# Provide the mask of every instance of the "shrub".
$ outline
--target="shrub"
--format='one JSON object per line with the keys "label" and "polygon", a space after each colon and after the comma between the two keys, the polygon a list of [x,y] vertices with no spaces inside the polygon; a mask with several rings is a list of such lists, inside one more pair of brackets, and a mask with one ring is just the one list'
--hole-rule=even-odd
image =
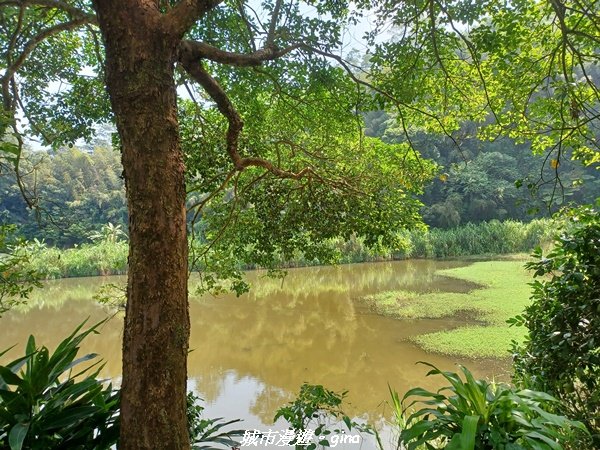
{"label": "shrub", "polygon": [[589,207],[584,207],[571,212],[564,231],[554,239],[554,249],[543,258],[541,250],[535,252],[536,261],[527,265],[528,269],[533,270],[537,279],[532,284],[533,289],[532,302],[523,315],[516,318],[513,323],[524,325],[530,330],[523,346],[515,346],[515,381],[520,385],[547,391],[561,400],[569,416],[585,423],[592,433],[595,447],[600,449],[600,218],[597,211]]}
{"label": "shrub", "polygon": [[[316,450],[317,442],[299,442],[302,435],[312,437],[317,441],[320,446],[327,447],[336,446],[338,437],[344,432],[337,426],[336,422],[342,422],[349,431],[353,430],[366,433],[373,434],[373,429],[369,426],[352,421],[342,410],[342,403],[348,391],[337,393],[329,390],[320,385],[311,385],[304,382],[297,397],[293,402],[278,409],[274,418],[274,422],[281,418],[288,422],[291,430],[296,434],[290,445],[294,445],[297,450]],[[304,434],[309,430],[309,434]]]}
{"label": "shrub", "polygon": [[187,396],[187,414],[189,435],[193,450],[210,449],[214,447],[205,446],[204,444],[219,445],[227,449],[238,447],[239,443],[234,438],[244,435],[244,430],[224,430],[224,428],[232,424],[240,422],[240,419],[236,419],[224,421],[223,418],[209,419],[203,418],[203,407],[198,403],[201,399],[192,392],[189,392]]}
{"label": "shrub", "polygon": [[[323,252],[339,263],[351,263],[412,258],[448,258],[475,255],[529,252],[537,245],[544,244],[546,236],[552,228],[550,220],[536,220],[526,224],[514,221],[495,221],[470,224],[451,229],[430,229],[400,230],[396,233],[394,246],[389,247],[379,244],[371,248],[367,246],[363,237],[353,235],[347,240],[338,237],[325,241]],[[116,239],[104,239],[96,242],[69,249],[43,248],[30,253],[27,267],[39,271],[47,279],[68,277],[124,274],[127,269],[128,243]],[[212,273],[214,269],[225,270],[230,274],[242,269],[256,269],[258,265],[241,263],[234,254],[218,260],[217,267],[208,267],[196,257],[206,243],[190,242],[190,269]],[[274,267],[280,268],[316,265],[324,263],[314,255],[308,255],[297,251],[286,257],[280,252],[274,257]],[[220,281],[213,277],[216,285]]]}
{"label": "shrub", "polygon": [[433,368],[427,375],[441,375],[451,384],[435,393],[419,388],[408,391],[403,398],[402,403],[413,397],[418,397],[407,405],[407,409],[419,404],[424,405],[406,419],[406,427],[400,432],[400,440],[408,450],[414,450],[424,445],[427,449],[442,448],[449,450],[469,450],[500,449],[522,450],[526,449],[541,450],[554,450],[563,449],[562,445],[572,439],[576,430],[586,430],[582,423],[570,421],[565,417],[549,413],[548,409],[554,406],[558,401],[545,393],[528,390],[516,390],[504,384],[489,383],[484,380],[475,380],[470,372],[460,365],[465,381],[457,373],[442,371],[427,363],[423,363]]}
{"label": "shrub", "polygon": [[79,247],[61,250],[56,248],[48,248],[30,255],[30,267],[44,274],[46,278],[51,279],[56,278],[124,274],[127,270],[128,243],[122,241],[116,242],[103,241],[95,244],[86,244]]}
{"label": "shrub", "polygon": [[82,363],[93,360],[97,355],[91,353],[75,360],[83,339],[91,333],[95,333],[100,323],[80,333],[83,323],[71,335],[61,342],[52,355],[45,346],[37,348],[33,335],[29,338],[24,356],[0,368],[0,448],[14,450],[29,449],[33,450],[66,449],[104,450],[115,444],[118,438],[118,422],[119,394],[111,386],[96,379],[100,369],[97,362],[73,375],[73,369]]}

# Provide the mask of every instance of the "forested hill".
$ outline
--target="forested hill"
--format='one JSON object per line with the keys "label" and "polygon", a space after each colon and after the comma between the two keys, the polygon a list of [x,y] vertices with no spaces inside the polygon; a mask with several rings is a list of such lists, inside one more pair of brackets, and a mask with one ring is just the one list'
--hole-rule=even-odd
{"label": "forested hill", "polygon": [[[413,143],[424,156],[439,163],[439,174],[427,188],[422,198],[424,220],[432,227],[448,228],[471,222],[511,219],[527,221],[536,217],[547,216],[549,212],[544,202],[549,200],[554,191],[553,211],[565,202],[590,203],[600,196],[600,179],[597,171],[563,157],[558,166],[559,181],[557,185],[555,163],[542,155],[534,155],[527,143],[518,144],[508,139],[501,139],[491,142],[469,137],[471,130],[464,126],[463,136],[458,138],[460,149],[449,138],[437,135],[417,134]],[[84,151],[73,148],[47,152],[31,152],[22,164],[23,182],[27,194],[38,202],[38,209],[28,209],[11,171],[0,173],[0,222],[18,224],[23,237],[44,239],[48,244],[69,247],[89,241],[89,237],[109,223],[126,227],[127,211],[119,152],[105,147],[97,147],[93,150]],[[365,116],[366,134],[390,142],[400,142],[402,133],[390,126],[392,122],[385,112],[373,112]]]}
{"label": "forested hill", "polygon": [[20,229],[20,234],[29,239],[44,239],[49,244],[67,247],[89,241],[89,237],[107,223],[127,225],[127,211],[124,186],[119,153],[108,148],[97,148],[92,152],[86,152],[73,148],[53,152],[32,152],[21,163],[22,179],[26,195],[37,203],[37,208],[28,209],[12,172],[7,171],[0,174],[0,222],[10,224],[16,224]]}
{"label": "forested hill", "polygon": [[[509,137],[486,141],[476,138],[477,126],[473,124],[464,124],[459,132],[453,134],[451,138],[438,134],[414,133],[412,143],[425,158],[431,159],[439,165],[439,176],[426,187],[422,200],[425,205],[421,211],[425,222],[434,227],[449,228],[470,222],[475,223],[483,221],[513,219],[525,221],[546,216],[568,203],[580,204],[593,203],[600,195],[600,175],[596,168],[586,167],[579,161],[572,161],[569,154],[535,154],[529,142],[517,143]],[[397,121],[382,110],[365,114],[365,134],[392,143],[405,141],[404,131],[398,128]]]}

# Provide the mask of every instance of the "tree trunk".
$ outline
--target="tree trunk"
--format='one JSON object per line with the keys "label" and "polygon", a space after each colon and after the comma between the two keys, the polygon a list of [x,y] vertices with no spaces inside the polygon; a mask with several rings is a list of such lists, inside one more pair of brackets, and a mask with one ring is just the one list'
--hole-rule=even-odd
{"label": "tree trunk", "polygon": [[177,119],[176,92],[173,73],[177,39],[164,29],[154,2],[135,0],[94,0],[106,50],[106,80],[120,138],[129,212],[129,268],[123,348],[120,449],[190,449],[186,413],[186,367],[189,338],[189,318],[187,294],[187,250],[184,171]]}

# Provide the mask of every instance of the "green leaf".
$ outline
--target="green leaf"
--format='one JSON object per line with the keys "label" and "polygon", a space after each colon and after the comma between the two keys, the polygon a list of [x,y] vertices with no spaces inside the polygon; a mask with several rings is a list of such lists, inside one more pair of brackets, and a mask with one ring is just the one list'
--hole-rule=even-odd
{"label": "green leaf", "polygon": [[448,443],[445,448],[445,450],[469,450],[467,449],[463,449],[462,446],[462,438],[460,433],[455,433],[452,437]]}
{"label": "green leaf", "polygon": [[29,423],[17,423],[13,427],[9,433],[8,438],[8,442],[11,450],[21,450],[29,429]]}
{"label": "green leaf", "polygon": [[95,406],[83,406],[79,407],[67,408],[60,412],[55,413],[44,422],[43,430],[48,431],[56,430],[58,431],[66,427],[70,427],[75,425],[79,422],[99,411],[99,408]]}
{"label": "green leaf", "polygon": [[352,429],[352,423],[351,419],[347,416],[343,416],[343,420],[346,425],[349,431],[350,430]]}
{"label": "green leaf", "polygon": [[83,362],[88,361],[97,357],[98,357],[98,354],[94,353],[90,353],[75,360],[68,365],[66,366],[65,370],[68,370],[74,367]]}
{"label": "green leaf", "polygon": [[33,335],[30,335],[26,346],[26,354],[30,355],[31,354],[35,353],[36,349],[36,344],[35,339]]}
{"label": "green leaf", "polygon": [[18,158],[20,155],[20,150],[19,146],[13,143],[4,141],[5,142],[0,142],[0,151],[13,155],[12,159],[13,158]]}
{"label": "green leaf", "polygon": [[6,383],[10,385],[20,386],[22,384],[23,380],[9,369],[7,367],[1,366],[0,367],[0,376],[4,381]]}
{"label": "green leaf", "polygon": [[463,421],[463,425],[461,433],[461,450],[473,450],[475,447],[476,438],[477,434],[477,426],[481,416],[466,416]]}
{"label": "green leaf", "polygon": [[431,397],[436,399],[440,399],[445,397],[444,396],[440,394],[432,392],[422,388],[418,387],[411,389],[404,394],[402,401],[404,401],[410,397],[412,396],[427,397]]}
{"label": "green leaf", "polygon": [[559,402],[556,398],[546,393],[527,389],[517,391],[517,396],[527,398],[538,401]]}
{"label": "green leaf", "polygon": [[549,447],[553,450],[563,450],[562,446],[557,443],[552,439],[539,432],[535,431],[531,431],[526,434],[526,436],[535,440],[542,441]]}
{"label": "green leaf", "polygon": [[413,440],[436,427],[436,423],[429,421],[424,420],[414,424],[407,428],[401,431],[401,438],[403,442],[409,442]]}

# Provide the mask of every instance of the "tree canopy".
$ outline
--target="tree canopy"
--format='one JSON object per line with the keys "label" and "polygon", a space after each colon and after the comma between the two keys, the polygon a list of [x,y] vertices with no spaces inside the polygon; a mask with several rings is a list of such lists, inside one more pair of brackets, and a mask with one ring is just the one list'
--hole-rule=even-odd
{"label": "tree canopy", "polygon": [[[406,142],[391,147],[364,138],[359,112],[371,108],[373,96],[357,84],[341,65],[329,63],[328,56],[341,44],[341,30],[354,19],[346,4],[312,6],[306,15],[307,4],[278,2],[265,3],[257,14],[252,5],[225,2],[190,27],[180,46],[179,70],[175,76],[181,98],[179,112],[191,217],[204,218],[202,237],[217,236],[228,216],[231,230],[241,214],[244,221],[243,242],[263,248],[244,252],[242,242],[235,250],[237,258],[269,267],[275,252],[290,252],[300,248],[317,253],[321,239],[355,232],[369,236],[369,242],[391,238],[390,230],[418,225],[419,202],[414,198],[434,173],[434,166],[414,152]],[[104,54],[90,3],[3,2],[3,29],[15,38],[5,43],[4,112],[7,117],[5,147],[9,158],[22,154],[25,135],[57,149],[81,138],[92,140],[98,126],[113,120],[104,85]],[[36,196],[22,179],[19,184],[31,204],[48,213],[48,207],[38,203],[56,195]],[[166,15],[175,2],[157,2],[158,6]],[[212,251],[225,245],[209,243]]]}
{"label": "tree canopy", "polygon": [[[446,135],[450,145],[463,146],[457,136],[465,120],[475,121],[480,137],[492,139],[506,134],[519,142],[530,141],[534,151],[547,155],[547,168],[558,171],[562,161],[574,156],[588,163],[596,163],[598,111],[598,32],[597,1],[523,1],[507,3],[494,0],[476,3],[435,1],[288,2],[275,0],[258,5],[242,2],[218,2],[218,7],[209,6],[201,20],[191,21],[179,49],[178,90],[189,104],[180,104],[190,184],[201,183],[204,194],[221,186],[235,165],[227,152],[238,148],[240,155],[263,159],[291,175],[309,167],[315,173],[328,149],[338,146],[338,154],[351,155],[353,150],[339,151],[339,137],[361,144],[361,123],[355,113],[379,108],[387,108],[397,125],[400,141],[427,154],[432,144],[415,138],[422,131]],[[93,125],[114,120],[103,81],[105,57],[92,2],[4,1],[2,6],[3,50],[2,98],[4,107],[5,157],[14,162],[22,150],[22,138],[27,135],[56,148],[82,137],[90,140],[96,129]],[[364,37],[369,49],[364,65],[353,63],[350,52],[340,53],[343,29],[361,20],[361,11],[375,11],[378,15],[377,28]],[[165,15],[176,15],[178,1],[150,1]],[[329,167],[322,169],[321,179],[337,183],[342,174]],[[222,139],[228,128],[237,141]],[[230,126],[235,121],[243,120],[243,130]],[[255,165],[258,161],[246,160],[243,164]],[[230,178],[223,189],[233,185]],[[279,176],[271,171],[267,178]]]}

